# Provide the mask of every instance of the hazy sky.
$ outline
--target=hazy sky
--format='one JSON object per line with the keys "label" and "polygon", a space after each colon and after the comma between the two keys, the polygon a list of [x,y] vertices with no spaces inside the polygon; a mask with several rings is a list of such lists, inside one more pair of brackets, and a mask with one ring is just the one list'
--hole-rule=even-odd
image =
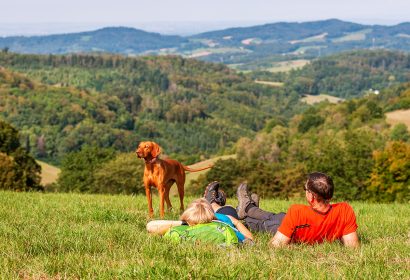
{"label": "hazy sky", "polygon": [[82,22],[171,21],[214,21],[285,20],[305,20],[331,18],[354,19],[371,19],[410,20],[410,0],[279,0],[189,0],[118,0],[112,1],[98,0],[0,0],[0,22]]}
{"label": "hazy sky", "polygon": [[14,24],[35,23],[93,24],[126,25],[132,23],[151,22],[155,23],[166,22],[207,22],[211,23],[220,22],[254,22],[303,21],[336,18],[353,21],[360,23],[393,24],[405,21],[410,21],[410,0],[279,0],[170,0],[118,0],[112,1],[98,0],[0,0],[0,28],[9,27]]}

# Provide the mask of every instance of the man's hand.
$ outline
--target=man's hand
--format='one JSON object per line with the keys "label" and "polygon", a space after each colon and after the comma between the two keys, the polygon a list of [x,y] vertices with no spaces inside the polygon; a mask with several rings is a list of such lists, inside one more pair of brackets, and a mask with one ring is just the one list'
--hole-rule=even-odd
{"label": "man's hand", "polygon": [[273,247],[281,247],[290,243],[291,239],[283,234],[281,232],[277,231],[273,238],[270,240],[269,245]]}
{"label": "man's hand", "polygon": [[360,244],[358,236],[356,231],[349,234],[342,236],[341,240],[343,244],[347,247],[350,247],[355,248],[360,246]]}

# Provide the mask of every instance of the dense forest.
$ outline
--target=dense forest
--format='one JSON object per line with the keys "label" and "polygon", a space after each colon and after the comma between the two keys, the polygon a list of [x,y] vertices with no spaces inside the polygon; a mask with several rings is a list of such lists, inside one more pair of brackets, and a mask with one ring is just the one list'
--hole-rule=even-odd
{"label": "dense forest", "polygon": [[397,52],[378,50],[380,51],[361,51],[349,52],[323,58],[316,60],[299,70],[294,70],[290,72],[286,80],[290,87],[296,87],[295,90],[309,94],[318,94],[323,93],[344,98],[350,98],[364,95],[370,91],[381,90],[387,87],[408,81],[410,81],[410,54]]}
{"label": "dense forest", "polygon": [[410,81],[410,54],[406,53],[383,50],[377,50],[373,51],[353,51],[329,56],[314,60],[310,63],[301,68],[287,72],[272,73],[265,71],[255,71],[250,74],[254,79],[286,82],[286,87],[301,94],[328,94],[334,96],[345,98],[351,98],[373,93],[382,89],[405,82]]}
{"label": "dense forest", "polygon": [[[19,137],[13,132],[13,137],[20,140],[20,150],[28,151],[37,158],[56,163],[63,168],[57,185],[47,186],[47,190],[116,193],[137,193],[143,190],[137,178],[142,176],[142,164],[132,153],[139,141],[148,139],[158,142],[167,154],[187,164],[212,155],[236,153],[237,158],[217,162],[215,166],[188,189],[198,195],[209,180],[221,180],[228,194],[233,194],[236,184],[246,179],[253,190],[264,196],[290,197],[300,195],[305,174],[314,170],[326,172],[334,178],[336,185],[336,199],[357,199],[389,201],[409,201],[410,137],[407,127],[401,124],[392,127],[386,123],[384,114],[395,109],[410,109],[410,84],[402,83],[409,80],[409,55],[384,51],[359,51],[319,59],[299,70],[286,73],[272,74],[263,72],[246,74],[236,72],[221,64],[208,63],[172,56],[130,58],[114,55],[22,55],[5,52],[0,53],[0,117],[20,131]],[[313,106],[302,103],[300,98],[307,93],[326,93],[350,98],[339,105],[323,102]],[[285,82],[281,88],[254,83],[260,77]],[[368,88],[380,90],[380,94],[369,94]],[[32,165],[33,174],[39,168]],[[6,153],[9,162],[13,158]],[[353,80],[352,70],[357,80]]]}
{"label": "dense forest", "polygon": [[77,151],[85,144],[103,147],[112,147],[121,151],[129,151],[134,149],[140,140],[151,139],[159,143],[169,154],[176,153],[190,161],[198,160],[200,156],[207,156],[232,148],[234,143],[242,136],[251,136],[264,127],[267,119],[277,116],[290,116],[303,105],[298,103],[299,97],[296,92],[289,92],[283,88],[274,88],[256,84],[251,78],[237,73],[223,65],[200,62],[195,60],[178,57],[157,57],[127,58],[111,55],[82,55],[54,56],[22,55],[4,53],[0,55],[0,65],[25,74],[28,78],[5,69],[1,70],[2,84],[1,88],[2,106],[1,115],[21,130],[22,136],[27,138],[27,147],[36,157],[48,160],[59,160],[65,153]]}

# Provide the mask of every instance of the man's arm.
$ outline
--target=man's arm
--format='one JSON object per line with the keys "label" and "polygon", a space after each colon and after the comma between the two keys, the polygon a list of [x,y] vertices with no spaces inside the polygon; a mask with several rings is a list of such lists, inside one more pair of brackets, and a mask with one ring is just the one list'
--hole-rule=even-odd
{"label": "man's arm", "polygon": [[360,242],[356,231],[342,236],[341,240],[344,245],[344,246],[349,247],[355,248],[360,246]]}
{"label": "man's arm", "polygon": [[269,245],[273,247],[281,247],[290,243],[291,239],[292,238],[290,238],[278,231],[277,231],[273,238],[270,240]]}

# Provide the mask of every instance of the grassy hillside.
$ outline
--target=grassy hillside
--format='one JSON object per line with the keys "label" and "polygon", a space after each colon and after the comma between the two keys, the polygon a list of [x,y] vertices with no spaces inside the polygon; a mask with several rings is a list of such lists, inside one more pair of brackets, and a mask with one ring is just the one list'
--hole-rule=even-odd
{"label": "grassy hillside", "polygon": [[41,167],[41,184],[44,185],[55,183],[57,180],[58,176],[61,171],[60,169],[54,166],[53,166],[41,161],[37,161],[37,162]]}
{"label": "grassy hillside", "polygon": [[[6,279],[90,278],[107,279],[200,279],[205,278],[242,279],[268,278],[305,279],[408,279],[410,275],[408,271],[410,250],[408,239],[408,229],[410,225],[410,208],[405,204],[383,204],[351,203],[357,216],[362,247],[357,250],[346,249],[339,244],[325,244],[311,247],[296,245],[281,249],[271,249],[266,245],[270,237],[262,234],[258,235],[255,246],[224,248],[203,245],[171,245],[159,237],[148,235],[144,229],[148,220],[145,196],[122,196],[59,194],[20,193],[2,192],[0,196],[0,250],[1,248],[0,277]],[[262,200],[262,207],[272,211],[285,211],[293,201]],[[177,219],[178,212],[166,215],[166,219]],[[158,207],[158,199],[154,195],[154,206],[157,215]],[[177,199],[172,198],[173,205],[178,205]],[[236,201],[232,200],[228,203],[236,205]],[[184,201],[189,202],[194,198],[190,197]]]}

